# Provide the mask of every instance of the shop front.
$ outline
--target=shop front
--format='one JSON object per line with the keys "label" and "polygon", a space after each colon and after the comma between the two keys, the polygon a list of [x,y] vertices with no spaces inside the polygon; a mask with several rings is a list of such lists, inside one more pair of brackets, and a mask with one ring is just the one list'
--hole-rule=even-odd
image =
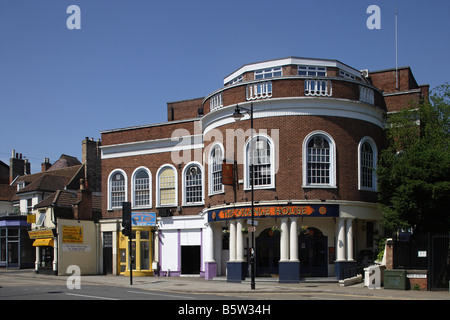
{"label": "shop front", "polygon": [[[348,205],[330,204],[299,204],[281,206],[277,205],[255,206],[253,218],[251,208],[247,206],[237,207],[225,207],[207,210],[208,225],[206,237],[213,241],[213,249],[206,252],[205,269],[211,270],[210,274],[206,273],[204,278],[209,279],[221,274],[226,274],[228,282],[239,282],[250,275],[250,253],[252,245],[252,231],[255,238],[255,270],[256,276],[278,276],[280,282],[297,282],[304,277],[339,277],[342,268],[346,268],[356,264],[354,252],[367,247],[361,239],[366,239],[367,234],[357,230],[356,226],[363,225],[364,221],[357,218],[376,218],[369,213],[373,209],[360,208],[354,216],[348,215]],[[228,256],[224,257],[217,248],[222,243],[216,240],[215,234],[220,230],[228,237]],[[223,264],[222,258],[228,259],[226,263],[226,272],[219,267]],[[356,249],[355,242],[361,242]]]}
{"label": "shop front", "polygon": [[27,222],[27,216],[14,216],[16,215],[9,216],[5,215],[0,217],[0,267],[4,267],[11,269],[31,268],[33,266],[34,254],[32,245],[27,233],[31,226],[31,224]]}
{"label": "shop front", "polygon": [[154,253],[154,243],[155,233],[156,217],[155,213],[132,212],[132,226],[131,249],[129,238],[119,232],[119,242],[118,246],[119,250],[118,261],[119,268],[118,269],[119,274],[128,276],[130,273],[130,258],[132,261],[132,276],[150,276],[154,275],[153,262],[155,254]]}
{"label": "shop front", "polygon": [[40,230],[28,231],[29,237],[33,242],[33,245],[36,249],[35,273],[48,274],[57,274],[57,267],[54,263],[56,254],[55,251],[55,245],[56,229],[44,229]]}

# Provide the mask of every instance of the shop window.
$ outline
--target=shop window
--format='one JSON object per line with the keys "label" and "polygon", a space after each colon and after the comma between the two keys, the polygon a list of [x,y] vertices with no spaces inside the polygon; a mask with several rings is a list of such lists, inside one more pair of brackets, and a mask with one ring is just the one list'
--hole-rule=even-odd
{"label": "shop window", "polygon": [[[153,242],[152,231],[150,227],[138,227],[133,229],[132,246],[132,251],[131,253],[134,258],[133,269],[133,275],[135,274],[139,276],[153,275],[152,260],[153,262]],[[119,274],[128,274],[129,270],[129,249],[128,238],[120,234],[119,243]]]}

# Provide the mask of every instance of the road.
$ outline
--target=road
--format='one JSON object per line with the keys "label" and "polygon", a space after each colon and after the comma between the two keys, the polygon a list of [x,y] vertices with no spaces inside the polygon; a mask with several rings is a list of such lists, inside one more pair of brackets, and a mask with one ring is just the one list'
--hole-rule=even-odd
{"label": "road", "polygon": [[8,277],[5,275],[0,275],[0,300],[188,300],[215,300],[234,299],[231,297],[226,297],[208,294],[176,293],[166,291],[147,290],[130,287],[123,287],[107,285],[82,285],[80,289],[69,289],[63,280],[49,277],[48,279],[38,278],[14,277]]}

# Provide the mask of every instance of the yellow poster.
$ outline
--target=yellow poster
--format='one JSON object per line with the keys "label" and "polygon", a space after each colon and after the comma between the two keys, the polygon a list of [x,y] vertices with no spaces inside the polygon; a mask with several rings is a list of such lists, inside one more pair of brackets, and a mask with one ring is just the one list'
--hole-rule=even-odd
{"label": "yellow poster", "polygon": [[82,227],[72,226],[62,226],[62,242],[65,243],[75,243],[82,244],[83,242],[83,229]]}

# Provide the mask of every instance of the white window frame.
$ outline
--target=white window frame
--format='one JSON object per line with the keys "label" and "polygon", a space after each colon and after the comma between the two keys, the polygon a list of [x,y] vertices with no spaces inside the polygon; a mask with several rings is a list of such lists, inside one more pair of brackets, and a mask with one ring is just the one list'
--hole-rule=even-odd
{"label": "white window frame", "polygon": [[305,95],[308,96],[327,96],[331,97],[332,95],[332,81],[328,80],[305,80],[304,89]]}
{"label": "white window frame", "polygon": [[[331,135],[324,131],[313,131],[307,135],[303,141],[302,148],[302,166],[303,188],[336,188],[336,145],[334,140]],[[329,160],[330,158],[329,173],[329,183],[308,183],[308,145],[310,140],[318,136],[322,137],[327,141],[329,145],[330,151]]]}
{"label": "white window frame", "polygon": [[[326,77],[327,75],[327,67],[323,66],[314,66],[298,65],[297,70],[297,74],[301,76],[321,76]],[[319,74],[319,73],[325,73],[320,75]],[[300,74],[302,73],[307,73],[305,74]]]}
{"label": "white window frame", "polygon": [[269,68],[257,70],[254,71],[254,80],[262,80],[276,77],[280,77],[284,75],[283,74],[282,67],[271,67],[273,68]]}
{"label": "white window frame", "polygon": [[339,76],[346,79],[356,80],[356,77],[352,74],[343,70],[339,70]]}
{"label": "white window frame", "polygon": [[210,111],[213,111],[219,109],[223,107],[223,103],[222,92],[220,92],[216,94],[212,96],[211,95],[210,102]]}
{"label": "white window frame", "polygon": [[360,94],[360,98],[358,99],[362,102],[367,103],[371,105],[374,105],[374,90],[368,87],[360,85],[359,88]]}
{"label": "white window frame", "polygon": [[[204,203],[205,196],[204,191],[204,171],[203,166],[199,162],[193,161],[185,165],[185,166],[182,172],[182,185],[183,189],[182,196],[182,202],[183,206],[192,206],[203,205]],[[192,167],[197,167],[201,172],[200,176],[201,182],[201,201],[188,201],[187,192],[188,188],[187,183],[186,176],[189,171]]]}
{"label": "white window frame", "polygon": [[[222,144],[220,143],[216,143],[210,146],[210,148],[208,161],[209,167],[208,173],[209,177],[208,181],[209,189],[208,191],[209,195],[213,195],[217,194],[224,193],[224,187],[223,182],[222,169],[224,158],[224,148]],[[220,189],[216,190],[215,189],[214,173],[220,172],[218,171],[214,172],[215,160],[212,154],[215,149],[219,149],[221,154],[220,161],[220,171],[221,179],[222,183],[220,183]]]}
{"label": "white window frame", "polygon": [[[149,169],[143,166],[136,168],[132,175],[132,207],[137,209],[144,208],[151,208],[152,206],[152,177],[151,173]],[[148,184],[149,184],[148,188],[149,196],[149,203],[146,205],[137,205],[136,202],[136,175],[141,171],[145,171],[148,175],[148,180],[149,178]]]}
{"label": "white window frame", "polygon": [[[276,171],[275,154],[276,152],[274,143],[270,136],[265,134],[259,133],[253,136],[253,140],[254,139],[262,138],[267,140],[267,145],[269,146],[270,156],[270,171],[268,174],[270,177],[270,184],[260,185],[254,185],[254,190],[261,189],[270,189],[275,188],[275,169]],[[244,148],[245,161],[244,172],[244,190],[251,190],[250,174],[251,172],[249,155],[252,138],[251,140],[251,136],[246,142]]]}
{"label": "white window frame", "polygon": [[[361,190],[372,191],[376,192],[378,190],[377,185],[377,177],[376,173],[378,157],[378,150],[375,141],[371,137],[367,136],[360,140],[358,147],[358,189]],[[362,179],[363,171],[362,167],[363,165],[364,159],[362,159],[362,148],[365,142],[371,146],[373,155],[372,158],[373,163],[372,178],[372,187],[363,186],[363,177]]]}
{"label": "white window frame", "polygon": [[109,174],[108,179],[108,196],[107,194],[108,200],[108,210],[118,209],[122,209],[122,206],[113,206],[112,203],[112,178],[115,174],[120,173],[124,176],[124,186],[125,192],[124,201],[126,202],[128,198],[128,187],[127,189],[128,184],[128,180],[127,175],[124,170],[120,169],[115,169]]}
{"label": "white window frame", "polygon": [[272,97],[272,82],[270,81],[263,81],[265,82],[260,82],[248,85],[247,84],[246,91],[246,99],[247,101],[254,100],[270,98]]}
{"label": "white window frame", "polygon": [[[160,208],[169,207],[173,207],[178,206],[178,173],[176,169],[173,165],[169,164],[165,164],[158,169],[156,176],[156,186],[157,190],[156,199],[156,203],[157,207],[162,207]],[[174,171],[174,176],[175,198],[173,203],[161,205],[161,200],[160,177],[161,173],[166,169],[170,169]]]}

